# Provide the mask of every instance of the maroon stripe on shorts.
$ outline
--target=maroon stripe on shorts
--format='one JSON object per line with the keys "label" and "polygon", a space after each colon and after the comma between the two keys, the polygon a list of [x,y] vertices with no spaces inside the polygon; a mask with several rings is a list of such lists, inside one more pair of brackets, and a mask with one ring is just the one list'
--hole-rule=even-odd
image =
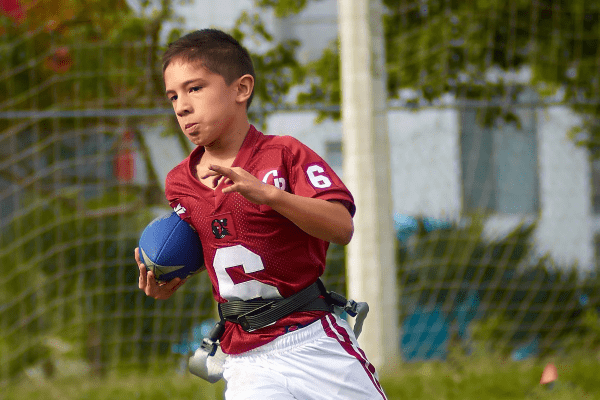
{"label": "maroon stripe on shorts", "polygon": [[338,341],[344,350],[350,355],[357,359],[360,363],[378,392],[380,393],[383,399],[387,400],[387,399],[379,382],[375,375],[375,368],[367,359],[363,351],[352,343],[347,331],[337,323],[332,314],[326,314],[321,320],[324,330],[328,337],[330,337]]}

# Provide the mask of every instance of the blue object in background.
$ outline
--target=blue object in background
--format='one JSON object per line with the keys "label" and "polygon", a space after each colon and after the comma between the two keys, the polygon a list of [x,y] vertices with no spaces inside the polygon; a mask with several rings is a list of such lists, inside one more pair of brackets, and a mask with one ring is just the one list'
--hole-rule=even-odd
{"label": "blue object in background", "polygon": [[446,360],[447,350],[449,335],[449,325],[444,314],[437,308],[432,311],[426,311],[421,308],[417,308],[414,313],[404,320],[402,328],[401,349],[403,357],[407,361],[420,361],[434,359]]}
{"label": "blue object in background", "polygon": [[514,361],[520,361],[537,355],[539,351],[539,337],[537,336],[526,344],[516,349],[512,352],[511,356]]}
{"label": "blue object in background", "polygon": [[425,217],[423,220],[423,224],[426,232],[431,232],[435,230],[438,230],[449,229],[452,227],[452,223],[448,221],[441,220],[433,218]]}
{"label": "blue object in background", "polygon": [[418,223],[415,218],[400,214],[394,213],[393,220],[394,218],[394,229],[396,233],[397,239],[401,241],[402,243],[406,243],[410,237],[418,231]]}
{"label": "blue object in background", "polygon": [[[418,220],[416,218],[402,214],[394,213],[393,217],[394,223],[394,229],[398,240],[405,244],[412,235],[418,232],[419,226]],[[451,222],[428,217],[422,219],[423,226],[426,232],[431,232],[435,230],[448,229],[452,227],[452,223]]]}
{"label": "blue object in background", "polygon": [[457,307],[455,312],[453,316],[456,320],[458,327],[458,336],[460,339],[469,340],[468,327],[469,323],[475,318],[479,304],[479,297],[476,291],[472,291],[467,299],[459,305]]}
{"label": "blue object in background", "polygon": [[[467,326],[475,312],[471,310],[479,304],[477,300],[477,304],[458,311],[449,318],[438,308],[428,311],[418,308],[404,320],[402,328],[401,351],[405,361],[411,361],[435,359],[446,359],[450,326],[450,322],[455,316],[464,322],[458,326],[460,330],[466,338]],[[397,239],[403,244],[407,243],[410,237],[419,231],[419,220],[414,217],[397,213],[394,213],[393,217],[395,230]],[[430,232],[442,229],[448,229],[452,227],[452,222],[426,217],[421,220],[425,232]]]}
{"label": "blue object in background", "polygon": [[455,315],[458,330],[457,333],[458,338],[466,344],[465,349],[467,355],[471,353],[472,350],[470,345],[471,341],[470,333],[468,328],[470,323],[475,317],[477,314],[477,310],[479,306],[479,296],[476,291],[472,291],[467,299],[456,308]]}
{"label": "blue object in background", "polygon": [[192,328],[192,340],[188,341],[189,333],[184,334],[180,343],[172,346],[172,352],[177,354],[188,355],[194,352],[201,346],[203,339],[209,335],[216,321],[212,319],[207,319],[200,324],[196,325]]}

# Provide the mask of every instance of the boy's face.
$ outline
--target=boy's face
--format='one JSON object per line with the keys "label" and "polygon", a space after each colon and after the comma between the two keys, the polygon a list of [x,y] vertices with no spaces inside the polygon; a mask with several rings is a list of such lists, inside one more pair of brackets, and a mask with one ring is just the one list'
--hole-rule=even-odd
{"label": "boy's face", "polygon": [[[239,104],[236,100],[237,92],[237,81],[233,81],[229,86],[221,75],[210,72],[199,64],[186,62],[174,59],[165,70],[164,77],[167,97],[172,104],[182,131],[190,141],[196,145],[209,146],[218,143],[223,133],[229,130],[239,109]],[[243,111],[246,105],[242,104]]]}

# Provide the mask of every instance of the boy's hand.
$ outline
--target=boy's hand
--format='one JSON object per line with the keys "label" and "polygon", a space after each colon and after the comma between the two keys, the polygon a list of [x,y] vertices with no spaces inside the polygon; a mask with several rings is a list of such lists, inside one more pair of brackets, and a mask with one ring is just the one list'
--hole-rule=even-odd
{"label": "boy's hand", "polygon": [[187,281],[180,278],[175,278],[168,282],[164,283],[158,283],[155,278],[153,271],[147,271],[145,266],[141,261],[139,257],[139,248],[135,247],[135,258],[140,272],[139,279],[139,289],[143,290],[147,296],[152,297],[155,299],[167,299],[181,286]]}
{"label": "boy's hand", "polygon": [[264,183],[248,172],[239,167],[228,168],[216,165],[209,165],[209,171],[200,179],[205,179],[211,176],[214,176],[213,186],[217,185],[220,178],[225,176],[225,185],[229,185],[222,190],[223,193],[237,192],[252,203],[259,205],[267,204],[274,190],[279,190],[275,186]]}

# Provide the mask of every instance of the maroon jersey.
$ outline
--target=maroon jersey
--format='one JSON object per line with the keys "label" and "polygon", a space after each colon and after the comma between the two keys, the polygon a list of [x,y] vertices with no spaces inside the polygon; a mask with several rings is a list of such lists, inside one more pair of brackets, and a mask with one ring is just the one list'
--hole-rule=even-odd
{"label": "maroon jersey", "polygon": [[[222,193],[221,183],[213,190],[201,183],[194,175],[193,171],[204,151],[204,147],[198,147],[168,174],[166,181],[166,197],[175,211],[196,229],[202,243],[206,268],[212,282],[214,298],[218,301],[282,298],[288,297],[315,282],[324,272],[328,242],[316,238],[304,232],[289,220],[267,206],[253,204],[238,193]],[[297,195],[338,201],[344,204],[353,216],[355,211],[352,195],[331,168],[314,152],[293,137],[265,135],[251,127],[231,167],[241,167],[262,181]],[[267,327],[248,333],[237,324],[227,322],[221,345],[224,353],[237,354],[261,346],[286,332],[286,327],[307,324],[322,316],[324,312],[313,311],[294,313]]]}

